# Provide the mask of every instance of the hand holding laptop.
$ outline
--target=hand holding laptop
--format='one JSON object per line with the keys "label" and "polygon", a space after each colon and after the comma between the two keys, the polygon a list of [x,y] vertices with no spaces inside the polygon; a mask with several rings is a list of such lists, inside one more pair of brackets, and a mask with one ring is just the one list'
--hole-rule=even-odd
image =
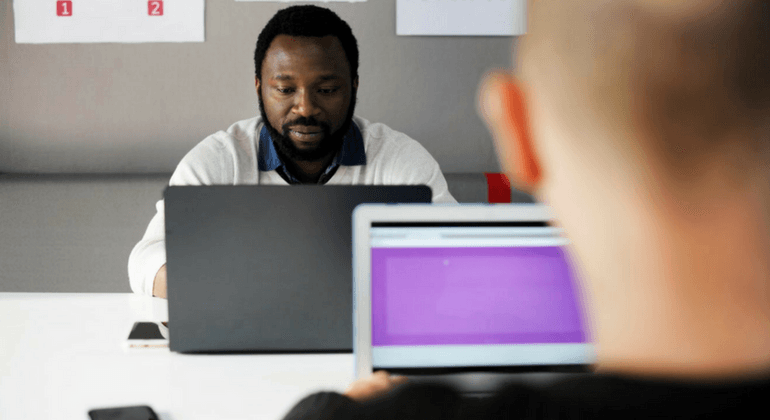
{"label": "hand holding laptop", "polygon": [[348,388],[344,394],[348,397],[359,402],[366,401],[383,395],[389,392],[398,386],[407,382],[407,378],[404,376],[391,375],[384,370],[380,370],[367,377],[354,381]]}

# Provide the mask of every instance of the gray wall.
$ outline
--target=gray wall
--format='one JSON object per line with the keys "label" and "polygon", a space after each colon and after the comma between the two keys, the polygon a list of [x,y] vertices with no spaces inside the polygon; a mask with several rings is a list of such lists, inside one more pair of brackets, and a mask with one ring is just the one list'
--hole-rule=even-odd
{"label": "gray wall", "polygon": [[[65,173],[144,173],[171,172],[183,155],[205,136],[240,119],[258,114],[252,56],[257,35],[269,18],[286,3],[247,3],[230,0],[208,0],[206,8],[206,42],[177,44],[95,44],[17,45],[14,40],[12,0],[4,0],[0,6],[0,172]],[[361,57],[358,116],[382,122],[417,139],[433,154],[445,172],[499,171],[491,140],[475,111],[474,98],[479,79],[489,68],[509,66],[512,46],[510,37],[396,37],[395,32],[395,0],[370,0],[365,3],[325,3],[350,24],[359,41]]]}
{"label": "gray wall", "polygon": [[168,174],[143,175],[0,175],[0,276],[0,292],[130,292],[127,270],[129,252],[142,236],[150,219],[155,213],[155,203],[161,196],[168,179]]}

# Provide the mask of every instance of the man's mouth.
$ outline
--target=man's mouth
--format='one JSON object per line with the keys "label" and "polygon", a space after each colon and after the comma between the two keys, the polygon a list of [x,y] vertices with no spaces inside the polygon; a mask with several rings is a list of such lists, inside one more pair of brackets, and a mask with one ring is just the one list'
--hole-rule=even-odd
{"label": "man's mouth", "polygon": [[323,129],[320,127],[293,127],[288,130],[293,136],[301,140],[312,140],[323,134]]}

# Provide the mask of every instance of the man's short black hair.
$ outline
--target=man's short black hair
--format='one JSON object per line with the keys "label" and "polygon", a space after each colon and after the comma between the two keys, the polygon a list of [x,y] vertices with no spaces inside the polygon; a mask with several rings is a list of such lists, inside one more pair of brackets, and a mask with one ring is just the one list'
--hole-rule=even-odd
{"label": "man's short black hair", "polygon": [[331,10],[311,5],[289,7],[278,11],[268,22],[258,37],[254,57],[256,78],[261,81],[261,68],[267,51],[274,38],[279,35],[310,37],[316,37],[335,36],[341,43],[349,63],[352,80],[356,80],[358,72],[359,53],[356,40],[349,25]]}

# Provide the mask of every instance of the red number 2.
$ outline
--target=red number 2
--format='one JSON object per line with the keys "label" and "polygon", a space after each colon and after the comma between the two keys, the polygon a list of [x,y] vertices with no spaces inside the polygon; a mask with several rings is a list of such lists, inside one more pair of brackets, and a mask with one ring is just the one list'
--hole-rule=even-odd
{"label": "red number 2", "polygon": [[57,1],[57,16],[71,16],[72,14],[72,1],[66,0],[68,1]]}
{"label": "red number 2", "polygon": [[163,14],[163,1],[161,0],[152,0],[148,1],[148,15],[151,16],[162,16]]}

